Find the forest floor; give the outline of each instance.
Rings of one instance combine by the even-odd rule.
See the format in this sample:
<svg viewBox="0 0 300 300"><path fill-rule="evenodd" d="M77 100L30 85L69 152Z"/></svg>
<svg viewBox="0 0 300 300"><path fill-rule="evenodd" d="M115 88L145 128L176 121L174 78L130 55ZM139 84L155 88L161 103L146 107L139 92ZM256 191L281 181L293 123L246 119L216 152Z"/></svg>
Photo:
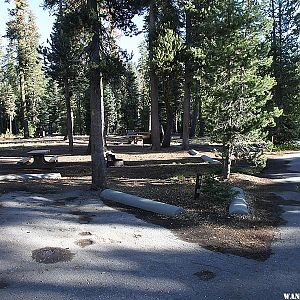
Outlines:
<svg viewBox="0 0 300 300"><path fill-rule="evenodd" d="M189 155L187 151L181 150L177 139L170 148L155 152L151 151L149 146L126 144L123 139L117 138L108 139L108 148L115 153L116 157L124 160L125 167L109 167L107 184L109 188L183 207L187 213L177 217L166 217L130 207L110 203L106 204L136 215L137 217L170 229L180 238L211 250L237 255L258 260L266 260L271 253L271 245L277 226L282 223L281 214L278 204L279 199L269 193L275 189L271 180L258 176L234 173L226 185L233 186L239 186L245 190L247 199L250 206L250 214L246 216L230 216L228 212L228 200L215 200L211 197L201 195L199 199L194 200L196 172L208 173L212 167L203 163L200 157ZM0 175L22 173L42 173L41 170L23 169L15 164L20 158L25 156L28 151L35 149L50 149L52 155L58 155L58 166L50 172L61 172L62 178L58 180L38 180L30 181L30 186L27 181L0 182L0 194L12 191L24 191L38 193L57 193L76 188L89 189L91 181L90 155L86 155L88 141L87 137L75 137L74 150L72 155L68 154L68 146L61 136L53 138L22 140L0 140ZM201 141L196 144L192 144L192 148L213 157L214 146Z"/></svg>

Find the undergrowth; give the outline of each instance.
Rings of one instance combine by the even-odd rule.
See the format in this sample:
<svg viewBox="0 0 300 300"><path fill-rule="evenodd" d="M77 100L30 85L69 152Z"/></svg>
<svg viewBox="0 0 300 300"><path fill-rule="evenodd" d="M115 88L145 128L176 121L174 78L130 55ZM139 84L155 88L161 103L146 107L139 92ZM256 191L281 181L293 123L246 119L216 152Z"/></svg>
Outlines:
<svg viewBox="0 0 300 300"><path fill-rule="evenodd" d="M204 198L208 201L222 203L228 203L232 197L233 193L229 184L222 180L219 176L212 174L208 175L206 175L202 176L202 179L200 191L200 198Z"/></svg>
<svg viewBox="0 0 300 300"><path fill-rule="evenodd" d="M290 143L278 144L273 145L272 151L274 152L289 151L298 151L300 150L300 146L297 144L292 142L288 142Z"/></svg>

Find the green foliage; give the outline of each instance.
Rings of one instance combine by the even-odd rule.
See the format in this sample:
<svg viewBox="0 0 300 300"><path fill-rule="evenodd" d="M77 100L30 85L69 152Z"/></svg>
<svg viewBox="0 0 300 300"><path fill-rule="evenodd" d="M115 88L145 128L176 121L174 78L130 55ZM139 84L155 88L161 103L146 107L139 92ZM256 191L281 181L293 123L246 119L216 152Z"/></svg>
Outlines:
<svg viewBox="0 0 300 300"><path fill-rule="evenodd" d="M10 40L9 44L9 48L7 52L7 78L11 87L12 94L19 96L17 115L17 119L21 122L20 126L24 128L24 136L28 136L28 122L30 122L36 126L39 121L37 117L38 106L42 100L44 93L45 84L41 60L38 53L39 41L39 37L33 14L29 9L27 0L15 1L15 7L10 10L10 19L7 24L7 36ZM11 62L14 58L16 62Z"/></svg>
<svg viewBox="0 0 300 300"><path fill-rule="evenodd" d="M107 134L113 134L119 131L120 127L121 127L120 122L120 109L121 101L120 103L121 98L116 91L110 84L106 84L104 90L104 94L105 116L105 130Z"/></svg>
<svg viewBox="0 0 300 300"><path fill-rule="evenodd" d="M272 150L273 152L290 151L299 151L300 149L300 145L296 143L290 142L286 142L288 143L280 144L275 144L273 145Z"/></svg>
<svg viewBox="0 0 300 300"><path fill-rule="evenodd" d="M31 123L28 124L29 133L29 137L34 137L34 136L36 129L35 125ZM24 130L22 127L17 134L22 137L23 136L24 138Z"/></svg>
<svg viewBox="0 0 300 300"><path fill-rule="evenodd" d="M28 124L29 132L29 136L32 137L34 136L36 129L36 128L35 124L30 123Z"/></svg>
<svg viewBox="0 0 300 300"><path fill-rule="evenodd" d="M229 185L223 181L218 176L214 175L203 175L202 180L200 191L200 196L204 199L209 202L222 203L228 203L232 197L234 195L233 194Z"/></svg>
<svg viewBox="0 0 300 300"><path fill-rule="evenodd" d="M0 137L3 138L8 139L9 138L13 138L13 134L11 133L9 129L7 129L5 133L0 133Z"/></svg>
<svg viewBox="0 0 300 300"><path fill-rule="evenodd" d="M258 170L262 170L266 167L267 161L267 156L265 155L257 155L259 156L255 156L252 158L252 162L253 161L255 166L257 169Z"/></svg>
<svg viewBox="0 0 300 300"><path fill-rule="evenodd" d="M139 109L140 115L140 121L139 126L141 131L147 131L149 130L150 108L150 94L149 79L150 81L149 74L149 62L148 55L146 47L147 46L143 43L139 47L141 55L138 62L137 68L137 72L139 76L137 76L138 86L140 97Z"/></svg>
<svg viewBox="0 0 300 300"><path fill-rule="evenodd" d="M64 99L61 90L56 81L50 78L47 78L46 85L46 91L39 106L38 118L40 121L38 127L42 128L47 131L48 134L58 133L60 128L64 125L61 124L61 117L65 114L65 110Z"/></svg>
<svg viewBox="0 0 300 300"><path fill-rule="evenodd" d="M174 124L174 119L179 109L181 99L182 91L183 54L185 49L185 45L183 39L180 34L180 30L181 22L179 12L176 1L157 2L157 15L155 35L152 51L153 65L156 75L159 81L158 86L159 108L160 108L159 115L164 131L163 147L170 147L171 135Z"/></svg>
<svg viewBox="0 0 300 300"><path fill-rule="evenodd" d="M299 70L300 62L299 39L300 25L299 21L300 15L300 2L296 0L270 0L270 17L273 21L271 37L271 49L270 54L273 59L271 68L272 74L277 82L273 89L273 105L278 107L284 111L276 123L276 127L271 130L271 134L275 143L284 143L299 138L300 132L300 114L298 113L300 109L300 74Z"/></svg>
<svg viewBox="0 0 300 300"><path fill-rule="evenodd" d="M156 68L159 73L168 74L173 73L174 69L178 69L178 63L180 60L180 55L184 49L184 45L183 41L179 35L179 34L174 31L174 29L163 27L159 30L159 34L156 41L156 46L153 51L154 61Z"/></svg>
<svg viewBox="0 0 300 300"><path fill-rule="evenodd" d="M266 56L263 44L267 43L261 28L266 25L265 18L261 15L259 4L244 4L231 1L225 1L223 10L218 10L218 6L212 7L212 15L207 20L210 24L210 32L207 36L206 74L207 90L207 99L205 105L205 115L208 121L207 126L210 134L214 141L219 141L223 144L225 173L228 178L230 174L230 159L235 145L241 140L246 140L250 143L255 141L259 138L265 137L265 127L274 125L274 118L279 116L281 111L276 108L267 109L267 103L271 98L271 90L275 83L273 78L269 75L261 72L262 68L267 68L270 63Z"/></svg>
<svg viewBox="0 0 300 300"><path fill-rule="evenodd" d="M4 111L7 117L11 117L13 118L16 114L16 107L15 105L16 101L16 97L11 86L8 81L4 79L4 80L0 82L0 103L4 109Z"/></svg>
<svg viewBox="0 0 300 300"><path fill-rule="evenodd" d="M121 90L123 97L123 101L121 101L120 113L121 121L121 126L127 130L132 130L137 129L139 116L138 115L139 93L137 79L135 74L133 65L128 65L124 76Z"/></svg>
<svg viewBox="0 0 300 300"><path fill-rule="evenodd" d="M53 26L53 30L51 36L50 48L44 48L43 53L46 60L47 73L58 82L61 87L64 87L64 83L66 79L70 80L71 85L75 86L77 82L81 80L81 76L84 69L84 65L80 58L81 55L85 46L84 40L88 38L88 34L75 22L78 21L78 16L72 11L66 9L63 14L61 13L57 18Z"/></svg>

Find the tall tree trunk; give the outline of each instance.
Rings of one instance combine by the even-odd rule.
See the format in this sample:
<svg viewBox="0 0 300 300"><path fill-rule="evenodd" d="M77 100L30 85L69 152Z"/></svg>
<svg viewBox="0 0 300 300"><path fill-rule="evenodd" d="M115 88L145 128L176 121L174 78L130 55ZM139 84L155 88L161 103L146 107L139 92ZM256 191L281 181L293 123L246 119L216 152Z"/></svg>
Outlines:
<svg viewBox="0 0 300 300"><path fill-rule="evenodd" d="M90 100L91 122L91 149L92 171L92 189L103 189L106 185L106 162L104 156L104 112L103 89L102 74L100 68L100 63L101 59L100 54L100 29L101 24L99 20L99 15L97 5L97 0L88 0L88 6L91 18L93 35L91 44L90 55Z"/></svg>
<svg viewBox="0 0 300 300"><path fill-rule="evenodd" d="M275 26L275 49L274 54L277 55L273 58L275 63L274 77L276 81L275 90L275 97L277 106L285 111L285 107L283 97L284 84L283 83L284 79L283 68L283 59L282 55L283 49L283 30L282 25L283 27L282 3L283 2L279 1L278 6L278 25L277 23L278 30L277 34ZM282 132L284 132L284 114L278 118L276 124L277 122L277 139L282 140Z"/></svg>
<svg viewBox="0 0 300 300"><path fill-rule="evenodd" d="M1 110L0 108L0 133L5 133L4 116L4 114Z"/></svg>
<svg viewBox="0 0 300 300"><path fill-rule="evenodd" d="M160 126L159 117L158 94L158 79L154 69L153 54L153 46L156 22L155 21L155 1L153 0L150 2L149 23L149 48L150 70L150 85L151 107L151 130L152 150L160 150Z"/></svg>
<svg viewBox="0 0 300 300"><path fill-rule="evenodd" d="M67 115L67 133L69 144L69 149L70 153L73 153L73 120L72 115L71 102L70 91L69 82L67 78L64 81L64 88L66 105Z"/></svg>
<svg viewBox="0 0 300 300"><path fill-rule="evenodd" d="M169 106L171 105L167 105L166 109L167 111L167 121L165 130L164 135L162 146L163 148L170 147L172 133L173 125L173 112L171 107Z"/></svg>
<svg viewBox="0 0 300 300"><path fill-rule="evenodd" d="M12 126L13 118L10 114L9 117L9 129L11 135L12 133Z"/></svg>
<svg viewBox="0 0 300 300"><path fill-rule="evenodd" d="M85 154L87 155L91 155L91 136L89 136L89 140L87 148Z"/></svg>
<svg viewBox="0 0 300 300"><path fill-rule="evenodd" d="M174 130L176 134L179 132L179 127L178 129L179 125L178 127L179 119L179 114L177 111L175 115Z"/></svg>
<svg viewBox="0 0 300 300"><path fill-rule="evenodd" d="M199 135L200 137L204 137L205 131L205 120L203 116L202 101L202 99L200 99L198 109L199 107L198 123L199 121Z"/></svg>
<svg viewBox="0 0 300 300"><path fill-rule="evenodd" d="M272 67L273 75L276 81L276 85L273 88L273 100L274 104L280 108L282 108L280 93L281 87L280 77L281 69L279 64L280 60L280 53L281 51L280 46L281 44L280 39L277 35L277 31L281 24L280 16L280 12L278 12L279 15L276 15L275 1L271 0L271 14L273 25L271 37L271 51L273 60L272 63ZM271 131L275 136L275 143L277 138L280 134L280 130L282 126L282 117L280 116L276 121L276 125L274 129L271 129ZM279 33L281 31L279 28ZM279 19L277 23L278 17ZM276 41L279 40L279 44L278 41ZM273 140L273 135L272 138Z"/></svg>
<svg viewBox="0 0 300 300"><path fill-rule="evenodd" d="M81 110L82 112L81 106L81 102L80 97L77 102L78 117L78 121L79 133L81 135L83 135L82 120L82 115Z"/></svg>
<svg viewBox="0 0 300 300"><path fill-rule="evenodd" d="M185 64L185 71L184 78L185 76L184 85L184 93L183 114L183 128L182 143L182 147L185 151L189 149L189 134L190 114L190 110L191 92L192 72L190 64L191 63L187 60ZM186 13L186 44L187 48L189 48L191 40L191 19L189 13Z"/></svg>
<svg viewBox="0 0 300 300"><path fill-rule="evenodd" d="M20 87L20 91L21 117L21 121L23 129L24 138L28 138L29 136L29 128L27 112L25 94L25 79L24 72L21 68L19 73Z"/></svg>
<svg viewBox="0 0 300 300"><path fill-rule="evenodd" d="M195 137L196 132L196 128L199 118L199 103L198 99L195 99L194 105L193 108L191 123L191 127L189 136L191 137Z"/></svg>

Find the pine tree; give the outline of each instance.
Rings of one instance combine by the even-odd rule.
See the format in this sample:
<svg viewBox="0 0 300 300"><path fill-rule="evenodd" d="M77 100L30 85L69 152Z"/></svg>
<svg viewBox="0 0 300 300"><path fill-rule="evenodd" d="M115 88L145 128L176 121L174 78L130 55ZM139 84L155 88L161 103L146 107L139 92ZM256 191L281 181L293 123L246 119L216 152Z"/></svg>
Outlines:
<svg viewBox="0 0 300 300"><path fill-rule="evenodd" d="M90 35L87 39L88 44L85 48L88 56L88 70L89 85L91 126L90 129L90 144L92 163L92 188L97 189L104 188L106 183L106 165L104 157L104 115L103 82L103 74L105 71L105 45L110 44L110 40L105 40L107 29L106 25L110 23L115 27L125 30L133 30L133 24L130 19L136 14L141 5L140 1L104 1L100 3L95 0L88 0L86 4L80 1L65 1L79 17L76 23L80 27L85 28ZM53 7L59 5L58 1L45 1L46 6Z"/></svg>
<svg viewBox="0 0 300 300"><path fill-rule="evenodd" d="M88 88L88 82L86 78L82 73L79 77L80 81L76 80L76 82L73 88L72 89L74 103L73 107L74 111L74 134L78 134L82 135L84 134L88 134L85 120L86 114L86 95Z"/></svg>
<svg viewBox="0 0 300 300"><path fill-rule="evenodd" d="M7 46L6 53L2 58L2 77L0 85L2 84L2 100L3 108L2 106L3 114L3 122L8 123L8 127L6 125L2 128L9 128L10 133L18 133L18 130L16 128L16 132L13 132L12 120L20 118L18 116L18 110L15 108L18 106L19 90L17 67L16 60L14 56L14 51L15 47L13 45L11 41Z"/></svg>
<svg viewBox="0 0 300 300"><path fill-rule="evenodd" d="M25 75L25 86L26 102L28 107L29 105L28 113L31 129L33 130L38 127L44 121L38 118L40 109L45 106L42 102L44 96L46 85L44 73L42 69L43 68L42 61L38 52L39 46L39 36L37 27L35 23L35 18L33 14L29 10L28 15L28 23L27 28L28 34L28 46L31 50L29 54L28 61L28 66Z"/></svg>
<svg viewBox="0 0 300 300"><path fill-rule="evenodd" d="M181 53L185 47L181 38L174 28L167 28L164 23L157 39L154 53L154 57L158 76L160 80L160 96L164 103L165 113L165 118L161 118L164 125L164 137L162 147L170 147L171 135L173 130L174 118L178 109L180 98L180 85L182 69L181 64Z"/></svg>
<svg viewBox="0 0 300 300"><path fill-rule="evenodd" d="M0 99L3 97L3 88L2 84L1 84L4 79L4 70L3 55L2 42L0 38ZM3 133L4 129L4 112L3 101L0 100L0 130L0 134Z"/></svg>
<svg viewBox="0 0 300 300"><path fill-rule="evenodd" d="M11 134L12 132L12 122L15 116L16 112L16 108L15 103L16 99L15 95L11 86L7 81L8 80L5 80L1 82L0 87L0 100L1 106L3 109L4 114L3 117L7 116L8 124L7 128Z"/></svg>
<svg viewBox="0 0 300 300"><path fill-rule="evenodd" d="M271 90L275 81L268 75L263 75L262 70L267 68L271 62L267 57L263 29L268 29L268 21L260 14L261 8L259 4L254 3L230 1L221 1L218 5L210 7L211 14L207 20L207 38L206 58L207 70L206 79L209 80L208 99L206 106L206 115L209 125L209 132L214 140L222 143L224 159L224 175L229 178L231 170L231 159L235 146L243 141L250 142L264 137L264 128L274 122L274 117L280 114L278 108L267 112L266 105L271 98Z"/></svg>
<svg viewBox="0 0 300 300"><path fill-rule="evenodd" d="M48 134L58 133L60 128L64 126L65 122L61 123L62 117L65 117L65 107L63 93L60 88L56 81L55 82L52 78L48 78L46 82L46 88L45 86L46 91L40 104L38 111L38 118L40 122L39 126L48 132Z"/></svg>
<svg viewBox="0 0 300 300"><path fill-rule="evenodd" d="M154 53L154 45L157 33L157 8L156 1L151 0L149 8L149 67L150 87L151 109L151 130L152 150L160 150L160 131L159 112L158 97L159 99L158 92L159 94L158 87L158 80L157 75L155 71Z"/></svg>
<svg viewBox="0 0 300 300"><path fill-rule="evenodd" d="M13 19L7 23L8 28L7 30L7 34L10 39L16 41L18 68L18 75L20 95L20 114L22 125L24 132L24 138L29 138L28 110L26 106L25 75L29 63L28 58L28 52L29 50L26 37L27 37L26 26L27 28L27 22L28 2L25 0L21 1L15 1L15 9L10 10L10 14Z"/></svg>
<svg viewBox="0 0 300 300"><path fill-rule="evenodd" d="M6 63L4 54L2 50L1 39L0 41L0 114L1 118L0 127L0 133L6 133L7 129L12 134L12 121L16 113L16 109L15 104L16 98L11 85L9 81L7 76Z"/></svg>
<svg viewBox="0 0 300 300"><path fill-rule="evenodd" d="M24 133L24 138L29 137L29 127L34 128L38 120L35 119L36 113L35 108L43 93L43 78L41 70L41 63L39 61L37 48L38 46L38 36L33 15L29 10L28 4L28 0L15 0L15 8L10 10L11 19L7 24L7 35L9 38L12 45L14 41L16 46L18 74L20 101L19 99L20 107L20 117Z"/></svg>
<svg viewBox="0 0 300 300"><path fill-rule="evenodd" d="M189 149L189 139L190 131L189 133L190 121L190 116L191 94L191 88L193 77L190 59L188 56L185 61L184 84L184 92L183 115L183 124L182 143L182 147L185 151ZM192 24L191 17L189 9L186 9L185 18L185 44L187 49L189 50L191 46L192 39L191 35L192 29ZM186 4L185 2L186 7L190 7L188 6L192 4L188 0Z"/></svg>
<svg viewBox="0 0 300 300"><path fill-rule="evenodd" d="M126 129L126 131L131 130L135 130L138 125L138 111L139 97L140 97L138 89L137 81L132 64L128 64L126 69L125 76L123 76L122 89L123 100L121 103L120 111L121 113L120 118L121 116L121 123L122 127Z"/></svg>
<svg viewBox="0 0 300 300"><path fill-rule="evenodd" d="M205 55L204 51L205 47L206 39L205 31L210 25L206 23L209 18L209 7L213 4L209 1L188 0L184 1L183 0L182 11L185 21L185 46L184 60L185 64L184 81L184 123L183 146L188 149L189 145L189 137L194 137L196 133L196 128L199 128L199 135L204 136L204 122L202 113L203 111L203 94L205 90L203 77L205 77L204 66L205 65L204 61Z"/></svg>
<svg viewBox="0 0 300 300"><path fill-rule="evenodd" d="M95 189L104 188L106 183L106 173L104 155L104 112L103 89L103 61L105 57L105 53L103 49L100 45L105 45L105 28L103 24L101 16L106 12L108 13L108 18L113 24L113 26L125 31L128 30L132 31L134 27L131 21L132 17L136 14L141 4L139 1L124 1L120 3L119 1L110 1L102 3L99 12L96 0L88 0L88 7L90 28L93 33L89 47L90 51L89 57L90 63L90 98L91 120L91 144L92 166L92 187Z"/></svg>
<svg viewBox="0 0 300 300"><path fill-rule="evenodd" d="M300 25L299 21L300 13L300 3L296 0L271 0L270 5L270 9L272 21L271 46L270 54L273 59L272 68L272 74L276 80L276 84L273 89L273 104L283 109L283 114L277 119L276 126L271 132L274 137L274 142L279 143L295 139L299 137L300 133L300 117L298 112L300 109L300 77L298 67L300 62L299 39Z"/></svg>
<svg viewBox="0 0 300 300"><path fill-rule="evenodd" d="M140 98L139 108L140 124L140 131L150 131L150 120L151 116L150 111L150 106L151 98L150 100L149 80L150 82L149 75L149 59L146 44L141 44L139 48L141 55L138 62L137 69L139 76L137 77L138 81L139 90Z"/></svg>
<svg viewBox="0 0 300 300"><path fill-rule="evenodd" d="M174 123L174 119L178 109L181 94L180 89L180 83L182 80L182 53L184 49L184 44L180 34L180 26L181 24L177 6L174 1L165 1L159 7L157 35L155 43L154 54L155 70L159 79L159 96L161 100L161 122L164 128L164 137L162 145L164 147L170 147L171 135L173 131Z"/></svg>
<svg viewBox="0 0 300 300"><path fill-rule="evenodd" d="M67 134L69 145L69 151L73 153L73 118L72 103L71 99L82 76L82 70L85 70L82 60L80 59L85 45L82 41L84 40L86 34L83 28L80 28L79 17L72 9L69 9L67 3L59 2L59 9L56 20L54 24L51 36L50 48L44 48L44 55L47 60L47 72L52 78L56 80L63 89L65 99L66 111Z"/></svg>
<svg viewBox="0 0 300 300"><path fill-rule="evenodd" d="M119 125L118 118L118 109L117 98L115 94L114 89L110 84L106 84L104 90L104 95L105 115L105 133L108 134L116 133L118 129Z"/></svg>

